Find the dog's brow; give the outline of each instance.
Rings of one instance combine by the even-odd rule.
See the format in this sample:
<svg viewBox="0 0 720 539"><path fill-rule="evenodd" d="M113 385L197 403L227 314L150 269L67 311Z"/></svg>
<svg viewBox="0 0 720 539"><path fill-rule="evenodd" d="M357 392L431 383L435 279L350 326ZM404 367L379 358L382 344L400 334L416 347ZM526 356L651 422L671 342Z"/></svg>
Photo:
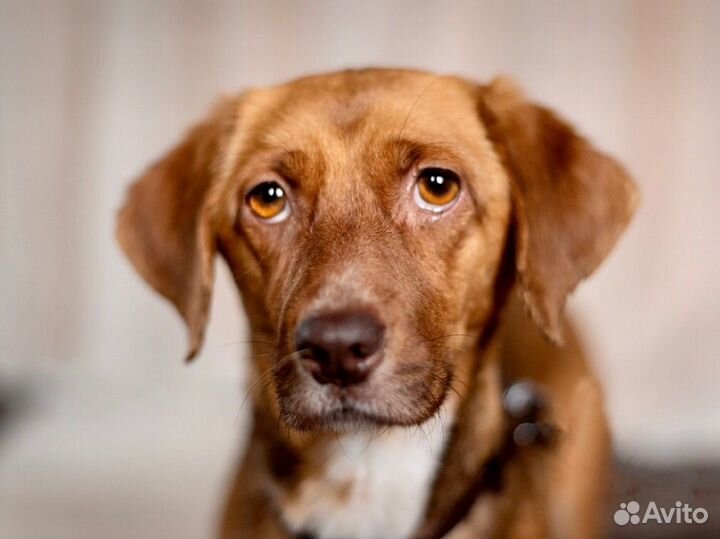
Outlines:
<svg viewBox="0 0 720 539"><path fill-rule="evenodd" d="M453 148L457 144L448 142L423 142L404 138L399 140L393 139L388 142L388 146L396 157L399 169L406 172L411 166L422 159L440 159L454 163L461 163Z"/></svg>
<svg viewBox="0 0 720 539"><path fill-rule="evenodd" d="M275 152L270 162L270 167L280 175L289 179L297 179L307 172L310 162L309 156L302 150L296 149L278 148Z"/></svg>
<svg viewBox="0 0 720 539"><path fill-rule="evenodd" d="M398 169L404 172L408 171L414 163L421 159L424 154L422 149L422 145L417 142L406 139L391 139L387 144L388 147L393 155L395 155Z"/></svg>

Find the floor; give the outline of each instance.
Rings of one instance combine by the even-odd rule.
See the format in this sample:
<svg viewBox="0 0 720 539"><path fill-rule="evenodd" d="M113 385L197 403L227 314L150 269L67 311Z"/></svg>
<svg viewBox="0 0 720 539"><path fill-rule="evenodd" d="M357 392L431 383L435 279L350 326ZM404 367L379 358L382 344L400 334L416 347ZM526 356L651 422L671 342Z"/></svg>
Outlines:
<svg viewBox="0 0 720 539"><path fill-rule="evenodd" d="M194 538L211 536L223 491L226 474L239 450L246 425L246 414L240 410L241 396L236 380L223 379L196 368L171 367L153 375L112 377L85 367L51 366L3 392L0 415L0 538L72 537L77 538Z"/></svg>
<svg viewBox="0 0 720 539"><path fill-rule="evenodd" d="M616 501L607 517L611 527L609 537L616 539L699 539L720 537L720 462L714 465L691 464L669 468L663 467L650 467L637 463L626 462L617 462L615 473L615 495ZM708 520L702 524L661 524L651 521L634 525L614 526L612 515L618 509L620 503L627 503L634 500L640 502L640 511L638 516L642 517L649 503L653 500L658 508L663 508L669 511L677 501L689 504L693 509L704 508L708 513Z"/></svg>

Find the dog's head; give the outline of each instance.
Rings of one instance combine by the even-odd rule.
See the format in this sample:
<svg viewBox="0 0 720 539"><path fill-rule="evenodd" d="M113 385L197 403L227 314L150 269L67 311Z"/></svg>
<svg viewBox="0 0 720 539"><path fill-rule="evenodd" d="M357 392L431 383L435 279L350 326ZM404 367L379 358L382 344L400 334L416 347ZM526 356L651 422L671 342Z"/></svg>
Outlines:
<svg viewBox="0 0 720 539"><path fill-rule="evenodd" d="M132 262L156 290L173 302L189 326L192 358L201 344L212 286L214 254L219 250L232 270L248 314L253 340L272 345L256 357L280 413L289 425L302 429L339 428L350 422L409 425L422 422L438 410L452 381L468 371L470 352L498 310L506 283L515 282L531 316L552 340L560 341L561 314L565 298L604 258L629 220L635 203L635 189L620 165L596 150L549 110L529 103L513 85L502 79L483 87L457 78L394 70L364 70L306 78L276 88L252 91L222 101L208 118L134 184L119 217L118 238Z"/></svg>

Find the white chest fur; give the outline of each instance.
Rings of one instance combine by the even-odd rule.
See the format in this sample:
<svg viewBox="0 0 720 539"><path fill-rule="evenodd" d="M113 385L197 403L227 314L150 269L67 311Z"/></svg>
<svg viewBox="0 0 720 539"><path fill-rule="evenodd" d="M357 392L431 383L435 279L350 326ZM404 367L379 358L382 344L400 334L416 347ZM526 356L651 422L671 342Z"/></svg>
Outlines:
<svg viewBox="0 0 720 539"><path fill-rule="evenodd" d="M300 486L299 495L288 501L282 508L284 520L293 532L308 531L319 539L376 539L380 537L408 538L419 524L429 497L431 485L446 442L448 428L447 417L436 417L420 427L392 428L381 435L369 433L342 434L333 448L322 476L307 480Z"/></svg>

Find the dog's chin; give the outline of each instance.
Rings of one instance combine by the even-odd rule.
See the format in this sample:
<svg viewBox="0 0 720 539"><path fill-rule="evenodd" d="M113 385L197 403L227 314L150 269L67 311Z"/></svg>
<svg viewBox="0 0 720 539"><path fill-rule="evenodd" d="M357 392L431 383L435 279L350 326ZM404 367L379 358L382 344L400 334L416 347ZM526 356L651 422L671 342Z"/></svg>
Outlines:
<svg viewBox="0 0 720 539"><path fill-rule="evenodd" d="M431 401L425 398L413 405L390 402L386 403L360 402L340 399L332 403L326 403L323 407L290 405L285 406L281 403L281 412L283 420L289 427L299 431L312 432L354 432L359 430L374 429L388 427L409 427L423 424L438 413L441 408L445 398L444 394Z"/></svg>

